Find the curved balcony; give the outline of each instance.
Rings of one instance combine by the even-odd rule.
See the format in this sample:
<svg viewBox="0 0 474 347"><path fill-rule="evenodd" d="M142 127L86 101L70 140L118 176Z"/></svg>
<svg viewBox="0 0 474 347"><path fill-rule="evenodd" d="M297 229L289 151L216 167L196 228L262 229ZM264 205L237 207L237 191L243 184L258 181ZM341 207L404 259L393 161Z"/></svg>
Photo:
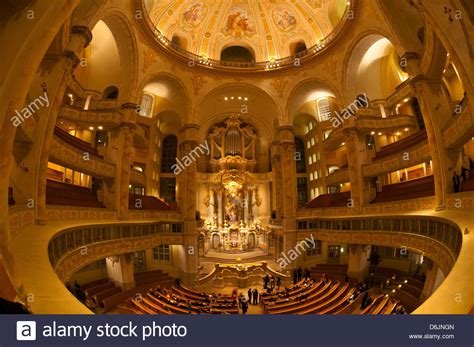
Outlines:
<svg viewBox="0 0 474 347"><path fill-rule="evenodd" d="M370 132L371 131L386 131L395 130L403 128L410 128L415 129L417 126L416 117L409 115L397 115L389 116L383 119L380 115L374 116L366 116L359 116L355 121L355 126L358 130Z"/></svg>
<svg viewBox="0 0 474 347"><path fill-rule="evenodd" d="M341 183L349 182L350 179L348 166L344 168L341 168L327 176L326 179L326 185L329 186L335 186Z"/></svg>
<svg viewBox="0 0 474 347"><path fill-rule="evenodd" d="M59 112L59 117L60 117L74 121L80 124L99 124L103 126L110 127L119 126L123 120L123 116L121 113L117 112L115 108L105 109L95 109L85 110L81 108L73 106L67 105L63 105Z"/></svg>
<svg viewBox="0 0 474 347"><path fill-rule="evenodd" d="M302 220L298 221L299 228L298 239L304 239L312 234L314 239L342 244L366 244L393 247L404 246L412 250L425 255L438 264L446 275L450 272L459 255L462 244L462 233L458 226L444 219L421 216L405 216L389 217L382 216L378 217L358 217L342 219L323 218Z"/></svg>
<svg viewBox="0 0 474 347"><path fill-rule="evenodd" d="M326 150L334 150L341 146L342 142L346 141L346 136L344 132L344 127L340 126L332 131L329 135L323 142L323 148Z"/></svg>
<svg viewBox="0 0 474 347"><path fill-rule="evenodd" d="M382 147L381 151L377 152L375 157L372 159L372 163L363 165L362 170L364 177L372 177L392 172L412 166L431 160L431 151L428 140L425 132L420 132L409 137L389 145Z"/></svg>
<svg viewBox="0 0 474 347"><path fill-rule="evenodd" d="M345 218L327 218L298 220L298 240L308 237L329 242L353 244L368 244L393 247L398 247L402 246L425 255L441 268L446 277L437 290L419 307L415 310L414 314L450 314L457 313L464 314L469 312L474 295L469 274L474 263L472 256L472 236L460 233L466 228L472 226L472 215L453 210L440 212L430 211L423 211L422 215L376 216L371 217L349 216ZM461 292L463 296L462 304L451 299ZM469 297L466 302L465 296Z"/></svg>
<svg viewBox="0 0 474 347"><path fill-rule="evenodd" d="M239 62L229 62L212 59L198 55L180 48L175 45L158 30L150 18L143 0L134 0L134 11L143 14L143 19L137 21L143 32L150 42L162 53L173 61L177 61L183 64L188 65L190 61L194 62L196 67L207 70L212 70L218 72L227 72L248 74L249 73L267 73L271 71L281 71L287 68L294 69L295 65L295 60L299 59L301 65L308 63L331 47L340 36L350 28L352 22L348 15L349 11L356 12L358 0L352 0L346 8L346 12L342 15L341 20L333 31L315 45L295 55L268 61L247 63Z"/></svg>
<svg viewBox="0 0 474 347"><path fill-rule="evenodd" d="M82 146L80 147L71 141L65 140L65 136L59 136L55 133L50 148L49 157L51 162L76 170L95 177L102 178L115 177L115 165L104 161L102 157L93 151L93 147ZM90 155L85 156L85 152ZM68 134L66 136L72 136ZM77 141L81 141L78 138Z"/></svg>
<svg viewBox="0 0 474 347"><path fill-rule="evenodd" d="M130 172L130 183L138 186L145 187L146 185L146 178L144 173L137 170L131 169Z"/></svg>
<svg viewBox="0 0 474 347"><path fill-rule="evenodd" d="M35 225L33 217L30 228L23 227L13 239L14 254L29 255L17 257L17 267L26 293L35 293L35 301L30 304L34 313L92 313L66 290L63 284L75 270L86 264L120 252L127 253L154 246L159 243L182 244L182 225L178 222L165 222L161 224L149 220L142 223L97 220L88 222L76 219L71 221L51 222L43 226ZM473 247L472 234L461 234L461 230L472 227L472 214L451 210L437 212L430 210L412 214L403 212L397 215L385 216L359 216L349 215L345 218L336 217L332 218L298 217L298 238L302 239L311 235L316 239L353 244L374 244L409 248L421 252L432 259L448 276L441 285L426 302L417 309L414 313L467 313L474 298L470 278L466 275L474 265L474 260L471 256ZM464 298L461 303L451 299L461 292ZM31 213L31 209L24 208L24 213ZM21 214L23 210L11 208Z"/></svg>
<svg viewBox="0 0 474 347"><path fill-rule="evenodd" d="M181 233L181 223L160 222L158 223L135 223L90 225L71 228L62 231L54 236L50 241L48 245L48 253L50 262L59 278L63 282L67 281L71 275L87 264L114 255L136 252L144 249L151 248L164 243L174 245L179 244L183 244L183 237Z"/></svg>
<svg viewBox="0 0 474 347"><path fill-rule="evenodd" d="M448 123L443 130L443 136L445 144L448 149L455 148L462 145L472 138L474 133L474 112L470 108L467 96L460 103L462 110L461 114L454 114Z"/></svg>

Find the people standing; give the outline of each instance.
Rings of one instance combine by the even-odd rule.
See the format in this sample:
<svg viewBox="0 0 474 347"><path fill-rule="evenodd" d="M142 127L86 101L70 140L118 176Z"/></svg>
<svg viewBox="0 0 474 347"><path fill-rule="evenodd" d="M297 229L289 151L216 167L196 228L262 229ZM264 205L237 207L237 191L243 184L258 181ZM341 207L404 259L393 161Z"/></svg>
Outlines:
<svg viewBox="0 0 474 347"><path fill-rule="evenodd" d="M257 305L258 303L259 292L258 291L256 287L253 291L252 296L253 294L253 305Z"/></svg>
<svg viewBox="0 0 474 347"><path fill-rule="evenodd" d="M251 302L252 298L252 290L250 287L248 290L248 299L249 303Z"/></svg>
<svg viewBox="0 0 474 347"><path fill-rule="evenodd" d="M460 190L460 180L459 175L457 175L456 171L454 171L452 179L453 181L453 187L454 193L458 193Z"/></svg>
<svg viewBox="0 0 474 347"><path fill-rule="evenodd" d="M264 289L267 289L269 282L270 279L269 278L268 274L266 274L263 279L264 283Z"/></svg>
<svg viewBox="0 0 474 347"><path fill-rule="evenodd" d="M276 285L278 290L280 289L281 283L281 278L278 276L276 280Z"/></svg>
<svg viewBox="0 0 474 347"><path fill-rule="evenodd" d="M248 304L244 298L242 301L241 307L242 305L242 314L246 314L248 310Z"/></svg>

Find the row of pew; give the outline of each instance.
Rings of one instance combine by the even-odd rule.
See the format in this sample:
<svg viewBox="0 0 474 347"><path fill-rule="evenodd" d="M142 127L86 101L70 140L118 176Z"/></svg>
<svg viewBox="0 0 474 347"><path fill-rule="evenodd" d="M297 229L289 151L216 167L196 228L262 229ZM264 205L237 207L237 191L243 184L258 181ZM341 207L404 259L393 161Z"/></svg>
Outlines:
<svg viewBox="0 0 474 347"><path fill-rule="evenodd" d="M236 299L228 296L220 295L211 295L198 292L185 286L180 285L167 289L159 287L148 290L145 295L137 295L126 300L119 308L120 313L157 314L238 314L239 312Z"/></svg>

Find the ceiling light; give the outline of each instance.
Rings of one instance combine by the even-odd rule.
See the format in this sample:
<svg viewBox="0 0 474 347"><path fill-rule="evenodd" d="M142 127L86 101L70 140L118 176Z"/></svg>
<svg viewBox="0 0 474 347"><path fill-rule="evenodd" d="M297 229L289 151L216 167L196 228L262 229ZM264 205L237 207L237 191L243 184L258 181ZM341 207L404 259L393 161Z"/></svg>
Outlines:
<svg viewBox="0 0 474 347"><path fill-rule="evenodd" d="M403 100L405 103L409 101L409 98L406 98Z"/></svg>
<svg viewBox="0 0 474 347"><path fill-rule="evenodd" d="M224 101L225 99L227 102L228 98L229 97L224 97Z"/></svg>
<svg viewBox="0 0 474 347"><path fill-rule="evenodd" d="M240 95L238 98L240 101L242 99Z"/></svg>
<svg viewBox="0 0 474 347"><path fill-rule="evenodd" d="M405 128L404 131L407 132L409 131L409 128Z"/></svg>
<svg viewBox="0 0 474 347"><path fill-rule="evenodd" d="M231 99L232 100L235 98L232 96Z"/></svg>
<svg viewBox="0 0 474 347"><path fill-rule="evenodd" d="M248 99L248 97L245 97L244 100L247 101Z"/></svg>
<svg viewBox="0 0 474 347"><path fill-rule="evenodd" d="M98 126L98 129L101 130L104 128L102 126Z"/></svg>
<svg viewBox="0 0 474 347"><path fill-rule="evenodd" d="M381 136L382 134L382 132L378 132L378 135Z"/></svg>
<svg viewBox="0 0 474 347"><path fill-rule="evenodd" d="M89 129L90 130L94 130L94 127L90 126Z"/></svg>
<svg viewBox="0 0 474 347"><path fill-rule="evenodd" d="M397 131L396 136L400 136L401 134L402 133L398 132Z"/></svg>
<svg viewBox="0 0 474 347"><path fill-rule="evenodd" d="M374 135L375 135L375 131L373 131L369 134Z"/></svg>
<svg viewBox="0 0 474 347"><path fill-rule="evenodd" d="M343 142L342 141L341 146L344 146L345 144L345 142Z"/></svg>

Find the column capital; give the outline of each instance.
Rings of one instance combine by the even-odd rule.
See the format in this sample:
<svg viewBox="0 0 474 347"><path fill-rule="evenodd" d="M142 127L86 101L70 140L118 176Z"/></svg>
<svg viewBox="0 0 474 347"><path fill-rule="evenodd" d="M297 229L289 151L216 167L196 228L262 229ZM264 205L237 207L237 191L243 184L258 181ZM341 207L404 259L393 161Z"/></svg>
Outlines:
<svg viewBox="0 0 474 347"><path fill-rule="evenodd" d="M71 29L71 34L73 35L77 35L83 38L84 42L84 44L83 48L87 47L90 43L92 40L93 36L91 30L86 26L73 26Z"/></svg>

